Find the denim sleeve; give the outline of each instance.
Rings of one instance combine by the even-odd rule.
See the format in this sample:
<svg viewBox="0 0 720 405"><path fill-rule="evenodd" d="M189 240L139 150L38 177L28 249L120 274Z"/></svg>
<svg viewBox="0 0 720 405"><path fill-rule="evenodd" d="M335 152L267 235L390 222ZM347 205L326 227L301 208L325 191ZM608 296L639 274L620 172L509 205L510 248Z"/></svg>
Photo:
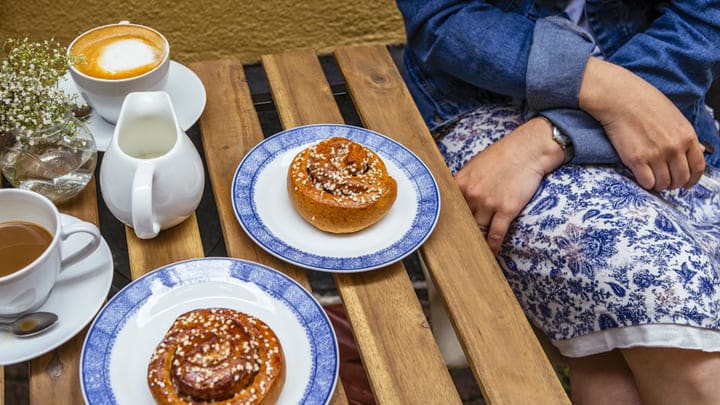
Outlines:
<svg viewBox="0 0 720 405"><path fill-rule="evenodd" d="M713 82L720 72L720 0L671 1L662 10L662 14L642 33L634 36L622 46L608 55L607 60L626 68L648 81L676 104L681 111L691 110L705 96ZM620 159L604 133L601 125L586 113L578 110L556 109L541 112L572 139L576 153L571 163L621 163ZM536 102L535 109L541 109Z"/></svg>
<svg viewBox="0 0 720 405"><path fill-rule="evenodd" d="M549 119L556 126L572 140L575 151L575 155L569 164L620 164L621 161L616 151L606 136L603 128L600 123L591 116L583 111L578 109L559 108L541 111L541 114Z"/></svg>
<svg viewBox="0 0 720 405"><path fill-rule="evenodd" d="M447 75L486 90L517 98L525 98L525 75L534 26L534 22L521 14L504 11L484 1L464 2L453 0L398 0L397 4L404 18L407 35L407 50L424 71L438 76Z"/></svg>
<svg viewBox="0 0 720 405"><path fill-rule="evenodd" d="M579 87L584 67L594 45L591 39L568 20L560 17L550 17L534 22L522 15L504 11L483 1L461 2L450 0L398 0L397 4L403 16L407 34L406 51L411 52L414 60L423 65L423 70L430 73L437 72L455 77L480 88L520 99L528 99L534 110L561 108L550 118L571 137L576 149L575 162L608 163L618 161L599 124L580 111L572 113L571 108L577 108ZM560 119L565 113L572 117L582 116L587 119ZM582 125L577 131L574 126Z"/></svg>
<svg viewBox="0 0 720 405"><path fill-rule="evenodd" d="M670 2L662 9L662 13L644 32L633 37L606 59L612 62L623 66L649 82L669 98L682 110L703 100L712 83L720 71L720 0L684 0Z"/></svg>
<svg viewBox="0 0 720 405"><path fill-rule="evenodd" d="M579 90L586 63L594 47L594 42L586 33L564 18L552 16L537 21L526 74L528 109L540 111L570 138L575 149L575 154L570 164L614 164L620 162L619 156L607 138L603 128L593 117L578 108Z"/></svg>
<svg viewBox="0 0 720 405"><path fill-rule="evenodd" d="M528 107L534 110L543 110L553 108L578 108L579 90L586 63L594 47L594 42L587 34L565 18L552 16L537 21L535 25L532 44L530 51L526 73L526 88Z"/></svg>

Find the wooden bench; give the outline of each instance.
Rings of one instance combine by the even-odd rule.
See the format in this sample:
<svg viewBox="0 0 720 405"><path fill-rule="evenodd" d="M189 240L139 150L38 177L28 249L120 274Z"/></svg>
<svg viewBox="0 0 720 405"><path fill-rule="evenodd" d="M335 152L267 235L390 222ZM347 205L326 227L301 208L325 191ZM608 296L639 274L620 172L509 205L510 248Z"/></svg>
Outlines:
<svg viewBox="0 0 720 405"><path fill-rule="evenodd" d="M493 404L569 404L566 394L474 221L473 217L422 120L385 45L336 48L333 54L363 125L399 141L420 157L429 167L441 190L441 215L433 233L418 252L443 301L486 402ZM462 402L442 357L402 261L371 272L333 275L376 401L381 404L449 404ZM200 121L202 144L227 255L265 264L286 273L310 289L306 270L289 264L266 253L245 234L235 218L229 196L232 176L243 156L264 137L241 62L231 60L197 62L189 65L204 82L208 103ZM315 51L303 50L262 57L262 63L283 128L316 123L343 123L343 118ZM78 404L83 402L78 375L79 353L85 336L83 332L61 347L30 362L30 401L34 404ZM126 230L128 258L133 279L171 262L205 255L196 216L150 240L138 240L130 229ZM79 197L61 207L62 211L99 224L97 188L92 183ZM349 403L342 385L338 383L332 404ZM0 367L0 391L4 386Z"/></svg>

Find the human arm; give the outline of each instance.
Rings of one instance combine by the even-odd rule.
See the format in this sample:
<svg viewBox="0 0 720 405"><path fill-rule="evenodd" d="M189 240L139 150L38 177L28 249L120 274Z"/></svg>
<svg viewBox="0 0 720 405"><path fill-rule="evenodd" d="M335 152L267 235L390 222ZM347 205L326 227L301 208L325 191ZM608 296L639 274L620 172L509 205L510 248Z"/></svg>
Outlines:
<svg viewBox="0 0 720 405"><path fill-rule="evenodd" d="M717 74L720 57L720 3L716 0L671 1L661 9L662 13L642 32L634 35L618 49L605 49L609 63L588 58L578 97L578 106L592 116L583 119L582 113L553 111L546 114L561 127L565 127L579 150L575 163L588 163L587 146L604 144L592 130L593 118L612 144L622 162L634 173L639 184L646 188L661 189L692 186L698 181L704 169L703 150L691 125L685 117L696 117L699 103L704 97ZM563 106L551 99L533 99L529 97L531 108L543 109ZM543 59L548 64L557 59L549 58L547 53L537 52L539 62L533 65L542 66ZM605 144L600 148L589 149L596 156L610 145ZM578 133L572 125L579 122L584 123Z"/></svg>
<svg viewBox="0 0 720 405"><path fill-rule="evenodd" d="M437 77L447 75L495 92L521 98L526 98L531 110L540 111L571 137L576 148L576 156L572 163L620 163L619 158L613 146L607 139L601 122L579 109L580 84L593 42L571 23L563 18L555 16L540 19L534 22L519 14L502 11L484 2L432 1L399 0L398 4L406 20L409 57L426 72ZM694 0L691 6L685 6L704 27L697 29L710 39L713 32L712 21L718 21L707 9L715 6L701 6L706 1ZM693 64L693 54L702 59L698 65L706 72L703 80L707 80L707 68L715 58L697 49L697 35L689 35L684 44L686 60ZM624 93L608 94L608 98L614 100L619 108L623 108ZM647 47L647 43L634 38L630 41L638 48ZM703 97L703 90L693 92L696 105ZM656 63L651 55L640 58L646 64ZM685 107L682 112L688 117L695 112ZM671 45L665 53L672 57L675 51ZM675 15L676 24L684 28L684 24ZM655 29L654 23L648 31ZM637 54L635 50L627 54Z"/></svg>
<svg viewBox="0 0 720 405"><path fill-rule="evenodd" d="M669 188L690 187L696 184L704 172L705 164L703 154L704 148L699 142L694 129L675 104L655 87L623 67L591 57L587 64L580 91L580 106L600 122L607 137L617 151L622 161L633 173L639 185L647 189L663 190ZM622 95L622 103L617 99L617 95Z"/></svg>
<svg viewBox="0 0 720 405"><path fill-rule="evenodd" d="M693 115L699 100L703 100L720 68L720 0L669 1L662 9L661 15L643 32L632 37L617 50L609 50L608 63L589 59L579 97L579 106L598 120L623 161L632 170L640 186L658 189L694 186L704 170L703 150L691 125L681 114ZM621 95L625 101L618 103L616 95Z"/></svg>
<svg viewBox="0 0 720 405"><path fill-rule="evenodd" d="M618 49L609 53L606 59L610 62L623 67L644 79L673 101L676 106L683 111L694 106L697 101L703 99L720 71L720 0L676 0L667 2L661 9L661 15L653 21L647 29L631 38Z"/></svg>
<svg viewBox="0 0 720 405"><path fill-rule="evenodd" d="M536 22L518 13L505 11L484 1L467 1L445 0L428 1L420 0L397 0L398 5L404 18L407 34L406 52L427 73L451 76L482 89L521 99L527 98L529 91L542 97L559 89L563 102L577 104L577 93L585 62L593 47L591 39L566 19L559 17L552 17ZM556 58L566 62L551 69L533 68L540 75L526 74L527 70L534 67L528 65L534 36L544 43L551 45L552 55L547 56L552 59ZM535 82L527 84L528 77ZM527 85L535 90L527 90ZM538 59L538 65L544 62Z"/></svg>
<svg viewBox="0 0 720 405"><path fill-rule="evenodd" d="M562 164L564 157L563 149L552 139L550 122L541 118L535 118L528 121L471 159L457 174L455 178L478 224L487 228L487 242L496 255L512 221L517 217L537 191L544 176L554 170Z"/></svg>
<svg viewBox="0 0 720 405"><path fill-rule="evenodd" d="M480 88L520 99L547 100L572 107L552 109L545 114L573 139L576 150L575 163L620 163L617 154L605 136L601 126L589 115L577 109L577 96L586 60L593 47L592 40L569 21L560 17L551 17L534 22L521 14L504 11L483 1L426 0L398 0L397 4L403 15L407 32L406 63L417 65L420 71L432 77L432 81L417 83L418 78L410 74L419 97L428 97L422 92L450 91L443 83L445 77L456 78ZM431 99L428 105L436 102Z"/></svg>
<svg viewBox="0 0 720 405"><path fill-rule="evenodd" d="M608 101L604 97L606 91L611 94L621 88L627 93L628 103L618 112L628 114L603 124L609 137L618 136L616 142L624 145L618 150L634 152L624 160L635 175L638 182L643 187L660 189L680 187L698 181L704 167L702 148L698 143L691 126L674 105L655 88L624 69L606 62L596 66L596 60L589 60L589 69L611 69L604 72L590 72L609 83L600 82L601 86L583 84L586 102ZM551 127L546 120L535 118L528 121L471 159L456 176L456 180L478 224L488 228L487 241L493 252L497 253L511 223L521 212L536 192L543 177L556 169L562 164L564 156L562 150L550 135ZM575 116L574 128L592 131L594 126L591 122L588 129L582 129L588 115L579 110L554 110L546 113L560 112L566 117ZM591 106L604 114L601 108L612 109L618 104L610 101L609 105L598 104ZM660 149L659 145L671 145L677 149ZM654 162L659 162L667 166L649 166ZM654 116L653 120L643 121L642 117ZM628 132L638 134L635 136L623 136ZM687 142L684 146L679 142L682 138ZM690 148L697 148L693 153L687 152ZM601 96L591 93L600 90ZM642 160L649 155L652 159Z"/></svg>

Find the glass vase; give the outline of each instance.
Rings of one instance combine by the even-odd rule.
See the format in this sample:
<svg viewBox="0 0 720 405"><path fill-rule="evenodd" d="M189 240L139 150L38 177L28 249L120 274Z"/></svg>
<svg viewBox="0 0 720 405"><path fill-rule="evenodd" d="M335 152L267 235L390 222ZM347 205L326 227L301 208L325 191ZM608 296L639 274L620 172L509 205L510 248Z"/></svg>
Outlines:
<svg viewBox="0 0 720 405"><path fill-rule="evenodd" d="M55 203L61 203L73 197L82 191L90 181L94 172L97 160L97 150L93 136L84 123L70 114L65 122L36 131L31 137L19 132L12 133L12 139L0 154L0 169L7 180L15 187L34 191L44 195Z"/></svg>

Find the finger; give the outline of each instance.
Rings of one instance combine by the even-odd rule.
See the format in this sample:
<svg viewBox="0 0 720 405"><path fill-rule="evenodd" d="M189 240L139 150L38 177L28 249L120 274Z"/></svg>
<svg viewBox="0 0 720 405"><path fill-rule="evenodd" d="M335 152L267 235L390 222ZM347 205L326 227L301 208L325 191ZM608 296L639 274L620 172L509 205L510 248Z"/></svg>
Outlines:
<svg viewBox="0 0 720 405"><path fill-rule="evenodd" d="M499 252L500 248L509 228L512 221L513 217L497 214L492 219L489 230L486 237L489 247L496 256Z"/></svg>
<svg viewBox="0 0 720 405"><path fill-rule="evenodd" d="M490 226L492 219L492 213L487 214L482 210L474 212L474 217L477 224L481 232L486 235L488 234Z"/></svg>
<svg viewBox="0 0 720 405"><path fill-rule="evenodd" d="M654 174L649 165L643 164L628 168L632 171L637 183L644 189L650 189L654 187L655 183L655 178Z"/></svg>
<svg viewBox="0 0 720 405"><path fill-rule="evenodd" d="M687 154L681 154L676 157L670 160L668 164L670 173L671 181L669 188L674 189L679 188L685 185L690 179L690 168L689 163L687 158Z"/></svg>
<svg viewBox="0 0 720 405"><path fill-rule="evenodd" d="M659 191L666 190L671 184L672 180L670 172L668 165L665 161L661 161L651 166L655 180L654 186L651 186L654 190Z"/></svg>
<svg viewBox="0 0 720 405"><path fill-rule="evenodd" d="M706 165L703 153L705 149L700 143L697 143L695 147L691 147L687 155L688 164L690 172L690 177L688 182L683 186L686 188L690 188L698 183L705 170L705 165Z"/></svg>

